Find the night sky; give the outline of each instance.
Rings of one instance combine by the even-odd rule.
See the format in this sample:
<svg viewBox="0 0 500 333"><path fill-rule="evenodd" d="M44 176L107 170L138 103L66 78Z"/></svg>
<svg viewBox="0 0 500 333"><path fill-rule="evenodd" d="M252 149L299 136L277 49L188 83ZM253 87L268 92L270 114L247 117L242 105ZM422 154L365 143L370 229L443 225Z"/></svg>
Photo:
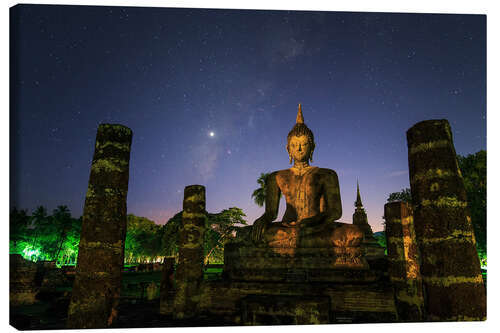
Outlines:
<svg viewBox="0 0 500 333"><path fill-rule="evenodd" d="M406 138L406 131L418 121L447 118L451 125L457 154L466 155L486 148L486 16L480 15L392 14L332 12L224 10L26 5L12 9L13 47L11 129L11 205L31 211L42 204L51 211L58 205L67 205L75 218L82 214L97 129L99 123L118 123L130 127L134 133L131 151L128 212L163 223L182 209L183 190L186 185L201 184L206 187L207 211L214 213L233 206L242 208L251 224L265 209L254 204L251 194L258 186L256 181L260 174L290 167L285 147L287 134L294 125L298 103L302 103L305 122L315 135L316 147L312 165L336 170L339 177L343 210L341 221L351 223L358 179L364 205L374 232L382 229L383 206L389 194L409 186ZM278 221L285 211L283 197Z"/></svg>

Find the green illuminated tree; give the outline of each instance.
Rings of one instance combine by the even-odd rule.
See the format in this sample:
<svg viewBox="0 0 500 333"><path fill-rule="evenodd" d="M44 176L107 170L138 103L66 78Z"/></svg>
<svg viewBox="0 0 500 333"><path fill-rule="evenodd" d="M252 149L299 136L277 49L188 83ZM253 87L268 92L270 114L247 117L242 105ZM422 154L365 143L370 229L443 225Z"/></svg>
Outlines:
<svg viewBox="0 0 500 333"><path fill-rule="evenodd" d="M178 239L179 231L182 225L182 211L177 213L164 224L163 228L162 241L163 255L168 256L175 256L178 252Z"/></svg>
<svg viewBox="0 0 500 333"><path fill-rule="evenodd" d="M130 213L127 217L127 232L125 246L125 259L127 263L136 262L146 262L155 260L158 257L162 255L162 226L155 224L155 222L143 217L138 217Z"/></svg>
<svg viewBox="0 0 500 333"><path fill-rule="evenodd" d="M247 225L247 223L243 218L245 215L241 209L236 207L227 208L218 213L208 213L205 221L206 225L204 240L204 263L207 264L210 262L222 262L224 246L234 235L238 225ZM178 252L178 239L179 231L182 225L182 211L175 215L164 225L163 229L162 246L164 250L163 255L170 256L175 256Z"/></svg>
<svg viewBox="0 0 500 333"><path fill-rule="evenodd" d="M32 239L31 246L32 250L37 248L37 238L39 234L40 229L41 229L46 225L47 221L47 211L45 207L43 206L38 206L34 212L33 210L32 217L32 225L34 229L34 235Z"/></svg>
<svg viewBox="0 0 500 333"><path fill-rule="evenodd" d="M78 253L78 249L80 238L82 221L82 217L76 219L71 217L71 226L67 229L66 236L63 243L61 251L61 258L60 260L62 264L75 264L77 259Z"/></svg>
<svg viewBox="0 0 500 333"><path fill-rule="evenodd" d="M72 221L70 212L68 207L64 205L59 205L53 212L53 221L58 231L56 246L55 251L53 255L53 259L57 261L63 245L66 239L67 234L71 227Z"/></svg>
<svg viewBox="0 0 500 333"><path fill-rule="evenodd" d="M27 214L27 210L18 210L15 206L10 213L9 229L10 239L10 253L21 253L25 246L22 244L29 240L27 236L28 229L27 229L30 222L30 218Z"/></svg>

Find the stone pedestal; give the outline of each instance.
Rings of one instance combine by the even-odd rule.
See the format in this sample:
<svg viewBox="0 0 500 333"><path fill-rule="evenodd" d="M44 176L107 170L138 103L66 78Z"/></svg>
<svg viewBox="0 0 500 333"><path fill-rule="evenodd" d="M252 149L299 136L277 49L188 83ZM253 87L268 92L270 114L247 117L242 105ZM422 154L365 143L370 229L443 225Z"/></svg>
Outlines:
<svg viewBox="0 0 500 333"><path fill-rule="evenodd" d="M330 247L287 247L286 244L310 244L306 242L288 242L285 234L282 238L283 242L276 242L275 246L257 245L245 240L250 232L250 228L243 228L236 241L226 244L225 251L223 280L217 281L204 281L199 308L200 312L219 316L225 320L244 325L345 323L356 322L388 322L395 321L397 317L392 286L383 271L369 268L363 254L363 249L359 243L350 245L348 233L341 237L336 238L336 244L332 243ZM292 238L294 230L290 229L287 235Z"/></svg>
<svg viewBox="0 0 500 333"><path fill-rule="evenodd" d="M330 321L330 298L327 296L306 297L308 296L275 296L251 295L242 298L242 316L241 320L243 325L277 325L292 324L296 325L319 324L328 324Z"/></svg>
<svg viewBox="0 0 500 333"><path fill-rule="evenodd" d="M475 241L470 216L468 212L466 193L456 158L450 126L447 120L428 120L416 124L407 131L411 193L414 206L414 225L421 256L421 272L426 296L427 320L445 321L466 320L486 320L486 295L475 245Z"/></svg>
<svg viewBox="0 0 500 333"><path fill-rule="evenodd" d="M340 283L322 282L306 282L298 281L294 282L232 281L204 281L199 306L200 313L208 313L237 324L251 325L276 324L356 323L369 322L395 322L397 318L391 284L387 281L381 279L373 283L357 281Z"/></svg>
<svg viewBox="0 0 500 333"><path fill-rule="evenodd" d="M243 281L272 281L281 282L292 281L315 282L346 282L359 279L363 281L374 281L376 274L368 270L368 265L362 259L362 247L344 248L297 248L293 249L243 246L237 243L230 243L225 245L224 260L224 272L229 279ZM350 266L344 263L348 262Z"/></svg>
<svg viewBox="0 0 500 333"><path fill-rule="evenodd" d="M418 247L415 238L415 234L413 226L413 219L409 205L403 202L388 203L384 207L384 215L386 222L386 238L389 263L389 277L394 287L396 304L399 320L404 321L422 321L424 318L424 301L422 289L422 281L420 273L420 266L418 252Z"/></svg>
<svg viewBox="0 0 500 333"><path fill-rule="evenodd" d="M206 212L205 207L205 188L200 185L192 185L186 187L184 193L182 220L182 225L179 235L179 261L175 277L176 290L174 304L174 315L178 320L195 316L197 312L197 306L199 302L200 285L203 280L203 247L205 227Z"/></svg>
<svg viewBox="0 0 500 333"><path fill-rule="evenodd" d="M128 188L130 149L132 137L132 131L124 126L119 125L101 124L98 129L88 188L85 202L77 265L71 300L68 311L67 328L104 328L109 326L117 316L117 309L120 293L124 255L124 246L126 234L127 194Z"/></svg>
<svg viewBox="0 0 500 333"><path fill-rule="evenodd" d="M217 316L221 321L244 325L347 323L378 322L395 322L397 317L392 286L384 271L369 268L363 255L363 250L359 243L358 229L354 226L342 228L332 228L340 232L329 247L291 247L286 245L293 244L311 245L315 242L294 241L294 236L300 235L312 238L311 234L289 228L281 230L285 233L272 247L264 243L257 247L250 239L251 227L241 228L235 240L225 245L224 272L219 280L204 280L200 285L195 312L201 316ZM166 299L162 304L162 314L177 315L176 304L172 305L174 298L167 293ZM176 283L180 282L176 272ZM180 294L175 294L176 301Z"/></svg>

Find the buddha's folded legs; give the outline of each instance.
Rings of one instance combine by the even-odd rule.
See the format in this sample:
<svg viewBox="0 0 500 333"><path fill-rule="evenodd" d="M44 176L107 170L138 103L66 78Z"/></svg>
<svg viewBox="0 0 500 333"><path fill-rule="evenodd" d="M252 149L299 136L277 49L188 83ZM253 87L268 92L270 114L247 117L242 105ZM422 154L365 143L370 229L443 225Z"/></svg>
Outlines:
<svg viewBox="0 0 500 333"><path fill-rule="evenodd" d="M351 224L339 223L327 223L311 227L287 226L279 222L270 224L264 235L264 242L271 247L312 247L317 248L340 247L359 247L363 239L363 232L356 226Z"/></svg>

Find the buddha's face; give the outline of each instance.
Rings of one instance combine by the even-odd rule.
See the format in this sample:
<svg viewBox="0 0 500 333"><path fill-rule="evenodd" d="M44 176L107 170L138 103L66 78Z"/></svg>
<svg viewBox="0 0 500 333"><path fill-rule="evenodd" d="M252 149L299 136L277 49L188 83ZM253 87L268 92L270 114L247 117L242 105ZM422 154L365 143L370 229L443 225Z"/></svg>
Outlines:
<svg viewBox="0 0 500 333"><path fill-rule="evenodd" d="M311 154L313 148L307 136L303 135L299 136L291 136L287 149L291 157L297 162L303 162L308 161Z"/></svg>

